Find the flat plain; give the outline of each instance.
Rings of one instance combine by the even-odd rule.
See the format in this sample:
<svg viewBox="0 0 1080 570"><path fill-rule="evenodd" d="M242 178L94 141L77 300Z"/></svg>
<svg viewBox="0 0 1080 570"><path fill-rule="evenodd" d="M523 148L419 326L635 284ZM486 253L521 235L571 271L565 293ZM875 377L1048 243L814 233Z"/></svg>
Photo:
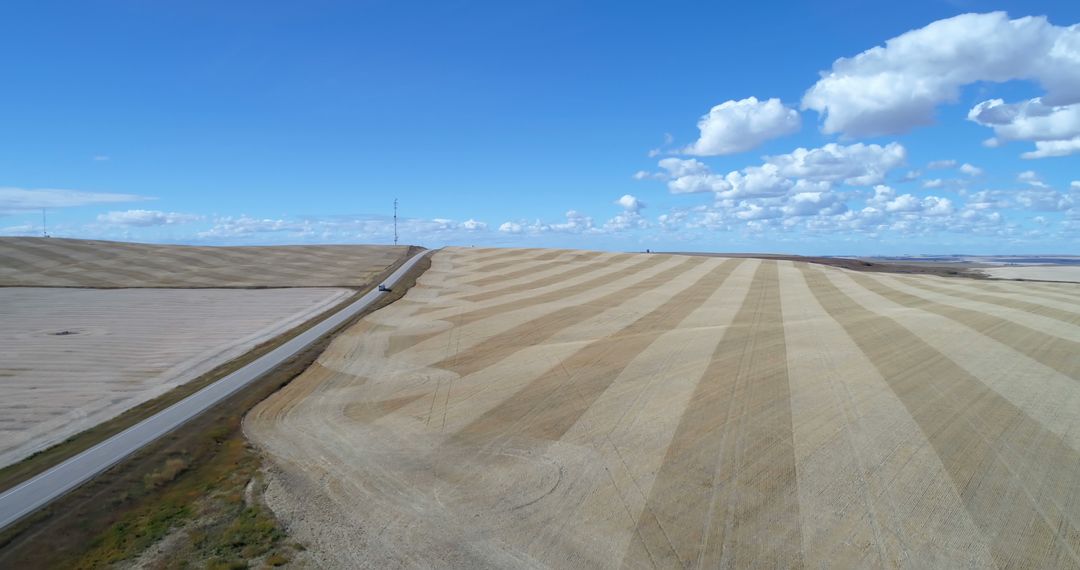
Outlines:
<svg viewBox="0 0 1080 570"><path fill-rule="evenodd" d="M320 567L789 568L1080 568L1080 290L1075 286L865 273L793 261L526 249L508 250L447 248L434 255L431 268L405 297L340 334L313 367L247 415L244 432L273 460L267 500Z"/></svg>

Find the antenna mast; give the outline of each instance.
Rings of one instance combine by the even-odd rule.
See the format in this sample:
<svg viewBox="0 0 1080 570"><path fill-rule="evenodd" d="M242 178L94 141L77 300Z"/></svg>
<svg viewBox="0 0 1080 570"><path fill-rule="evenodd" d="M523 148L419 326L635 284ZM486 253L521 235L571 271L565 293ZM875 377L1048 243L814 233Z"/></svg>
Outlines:
<svg viewBox="0 0 1080 570"><path fill-rule="evenodd" d="M396 246L398 243L398 236L397 223L398 219L397 212L398 201L396 197L394 200L394 245Z"/></svg>

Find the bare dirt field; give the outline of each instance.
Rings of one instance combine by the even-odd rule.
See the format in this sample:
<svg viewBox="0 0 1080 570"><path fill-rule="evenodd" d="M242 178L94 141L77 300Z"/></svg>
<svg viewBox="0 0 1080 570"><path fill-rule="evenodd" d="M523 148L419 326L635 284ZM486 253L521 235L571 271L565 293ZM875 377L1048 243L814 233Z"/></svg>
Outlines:
<svg viewBox="0 0 1080 570"><path fill-rule="evenodd" d="M350 289L316 288L249 290L207 289L125 289L113 290L0 287L0 466L8 465L195 378L328 309L355 293Z"/></svg>
<svg viewBox="0 0 1080 570"><path fill-rule="evenodd" d="M978 270L992 277L1003 279L1022 279L1048 281L1055 281L1080 283L1080 265L1029 265L1027 266L1014 266L985 268Z"/></svg>
<svg viewBox="0 0 1080 570"><path fill-rule="evenodd" d="M180 246L49 238L0 237L0 286L92 287L97 288L138 287L166 287L189 288L222 287L318 287L365 286L387 267L405 256L409 246L337 245L225 247Z"/></svg>
<svg viewBox="0 0 1080 570"><path fill-rule="evenodd" d="M247 416L244 430L273 459L268 502L320 567L789 568L1080 568L1080 293L1072 286L865 273L794 261L564 251L447 249L434 255L431 268L406 297L339 335L314 366Z"/></svg>

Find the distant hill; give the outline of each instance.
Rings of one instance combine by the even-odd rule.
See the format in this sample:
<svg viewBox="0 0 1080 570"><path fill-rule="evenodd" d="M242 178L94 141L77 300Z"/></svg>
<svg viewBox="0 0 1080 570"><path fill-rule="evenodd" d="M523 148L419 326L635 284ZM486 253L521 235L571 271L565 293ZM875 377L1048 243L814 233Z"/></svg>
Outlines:
<svg viewBox="0 0 1080 570"><path fill-rule="evenodd" d="M136 287L179 287L183 288L360 286L368 284L376 275L405 256L410 246L359 245L248 246L232 247L161 245L54 238L0 237L0 286L96 287L101 288Z"/></svg>

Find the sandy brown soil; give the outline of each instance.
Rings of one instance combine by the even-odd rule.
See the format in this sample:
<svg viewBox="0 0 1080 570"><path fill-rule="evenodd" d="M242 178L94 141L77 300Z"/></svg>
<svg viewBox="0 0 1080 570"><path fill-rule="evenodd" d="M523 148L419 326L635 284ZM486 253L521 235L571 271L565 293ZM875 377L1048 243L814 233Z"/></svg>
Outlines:
<svg viewBox="0 0 1080 570"><path fill-rule="evenodd" d="M431 268L405 298L341 334L313 367L249 414L244 429L275 463L268 500L321 567L786 568L1080 568L1080 295L1074 286L857 272L796 261L531 250L447 250L435 254Z"/></svg>
<svg viewBox="0 0 1080 570"><path fill-rule="evenodd" d="M408 246L335 245L251 247L204 247L142 244L53 238L0 237L0 286L94 287L99 288L132 287L279 287L366 286L377 275L406 254Z"/></svg>
<svg viewBox="0 0 1080 570"><path fill-rule="evenodd" d="M326 310L353 294L353 290L325 288L246 290L198 289L128 289L112 290L0 287L0 466L7 465L114 416L198 376Z"/></svg>

